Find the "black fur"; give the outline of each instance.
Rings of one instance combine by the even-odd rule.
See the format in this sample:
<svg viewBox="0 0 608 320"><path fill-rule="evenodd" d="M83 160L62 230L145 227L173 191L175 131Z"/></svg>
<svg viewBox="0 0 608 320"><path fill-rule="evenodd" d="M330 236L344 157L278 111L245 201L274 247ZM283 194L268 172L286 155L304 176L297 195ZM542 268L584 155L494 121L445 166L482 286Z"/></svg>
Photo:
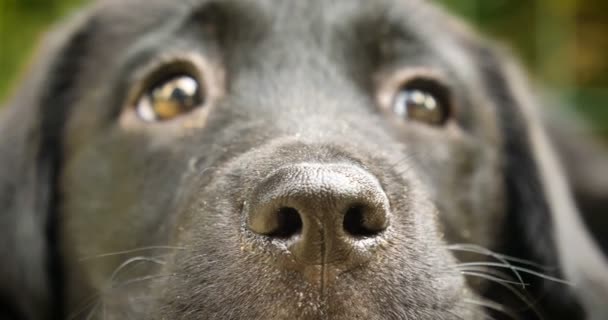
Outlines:
<svg viewBox="0 0 608 320"><path fill-rule="evenodd" d="M48 102L47 108L53 110L52 114L42 119L39 131L47 134L43 135L38 154L38 164L40 172L48 174L48 187L49 201L45 206L47 211L46 234L49 256L47 262L51 293L52 319L63 319L65 315L64 305L63 301L65 297L65 277L63 273L65 268L61 246L62 220L61 211L61 203L62 195L60 185L60 179L64 154L63 135L66 120L76 94L73 90L77 87L73 75L77 73L83 63L82 59L86 54L87 42L90 33L95 31L95 20L91 19L72 35L69 41L69 45L61 50L50 72L50 78L41 99ZM37 112L45 113L44 109Z"/></svg>
<svg viewBox="0 0 608 320"><path fill-rule="evenodd" d="M503 148L507 158L505 165L505 182L508 201L506 205L508 214L502 234L504 239L499 247L501 252L512 256L530 260L545 266L554 266L548 274L563 279L563 274L559 269L559 263L557 249L555 245L553 223L546 198L542 197L543 189L536 163L532 157L531 147L528 141L529 134L526 124L518 110L516 98L511 94L512 90L507 80L497 53L488 48L474 48L480 60L480 67L486 88L497 100L502 102L497 109L505 139ZM549 281L524 275L525 282L532 284L529 293L542 309L541 314L550 319L580 319L584 318L582 309L568 289ZM538 316L529 310L526 316L532 319ZM508 236L513 234L520 234L514 239ZM501 290L494 288L490 290Z"/></svg>

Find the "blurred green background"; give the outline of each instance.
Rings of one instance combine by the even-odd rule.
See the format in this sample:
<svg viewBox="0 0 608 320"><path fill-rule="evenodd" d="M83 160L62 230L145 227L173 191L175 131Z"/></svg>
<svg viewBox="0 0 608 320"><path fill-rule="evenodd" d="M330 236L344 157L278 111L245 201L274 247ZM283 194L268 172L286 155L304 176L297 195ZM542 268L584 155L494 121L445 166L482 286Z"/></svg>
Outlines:
<svg viewBox="0 0 608 320"><path fill-rule="evenodd" d="M608 0L440 0L444 5L473 23L486 33L500 40L517 53L536 80L544 84L592 122L598 134L608 137ZM86 1L82 0L0 0L0 101L8 95L42 33L55 21L68 14Z"/></svg>

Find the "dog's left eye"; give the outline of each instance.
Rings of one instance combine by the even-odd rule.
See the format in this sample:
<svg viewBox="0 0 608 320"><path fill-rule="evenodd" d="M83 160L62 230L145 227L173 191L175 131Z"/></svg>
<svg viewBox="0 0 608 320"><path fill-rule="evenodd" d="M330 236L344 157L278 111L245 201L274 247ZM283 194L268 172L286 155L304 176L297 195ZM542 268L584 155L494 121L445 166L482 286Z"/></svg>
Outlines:
<svg viewBox="0 0 608 320"><path fill-rule="evenodd" d="M395 96L392 107L393 112L406 120L419 121L431 125L439 126L444 124L448 120L450 113L449 99L447 97L447 90L439 84L428 80L415 80L402 87Z"/></svg>
<svg viewBox="0 0 608 320"><path fill-rule="evenodd" d="M177 75L158 82L145 91L143 93L136 104L136 111L139 117L146 121L165 121L190 112L203 104L204 100L201 88L199 82L194 78L188 75Z"/></svg>

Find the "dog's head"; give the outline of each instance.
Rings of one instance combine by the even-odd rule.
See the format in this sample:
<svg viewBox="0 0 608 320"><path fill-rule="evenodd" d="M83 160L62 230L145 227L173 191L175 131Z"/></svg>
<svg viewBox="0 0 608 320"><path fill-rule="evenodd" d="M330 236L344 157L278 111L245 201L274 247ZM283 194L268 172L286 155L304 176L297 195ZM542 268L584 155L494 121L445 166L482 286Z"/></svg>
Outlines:
<svg viewBox="0 0 608 320"><path fill-rule="evenodd" d="M25 80L3 118L0 140L0 192L3 271L0 280L1 312L16 319L66 318L151 319L483 319L494 311L510 317L541 316L569 319L582 316L581 303L593 313L605 262L583 229L563 176L539 123L524 80L507 58L443 13L420 1L163 1L102 1L50 37L31 77Z"/></svg>

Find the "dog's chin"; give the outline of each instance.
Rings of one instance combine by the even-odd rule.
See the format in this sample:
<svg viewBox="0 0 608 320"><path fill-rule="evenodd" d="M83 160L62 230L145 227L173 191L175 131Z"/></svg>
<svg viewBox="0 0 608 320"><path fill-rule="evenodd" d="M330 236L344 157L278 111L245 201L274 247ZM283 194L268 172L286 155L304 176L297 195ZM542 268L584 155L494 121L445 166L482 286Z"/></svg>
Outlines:
<svg viewBox="0 0 608 320"><path fill-rule="evenodd" d="M160 271L160 275L169 274L148 291L161 295L151 300L149 313L160 315L159 319L201 319L337 319L403 319L406 315L410 319L476 319L484 314L481 309L470 302L476 300L459 273L438 272L429 269L427 273L400 265L408 262L392 258L383 259L379 258L364 265L345 270L329 265L312 265L304 270L291 270L276 266L273 258L269 258L266 265L255 258L242 256L231 263L209 258L203 261L190 258L168 265L168 270ZM225 249L217 254L236 254Z"/></svg>
<svg viewBox="0 0 608 320"><path fill-rule="evenodd" d="M374 287L368 284L362 285L350 275L344 275L340 284L323 288L301 281L293 281L288 285L275 284L268 286L261 283L252 283L250 288L224 288L230 295L222 296L208 297L203 293L197 297L192 296L196 289L191 289L181 294L173 294L166 300L164 305L157 306L160 311L153 314L161 314L161 318L199 319L202 315L210 319L317 319L402 319L406 316L411 319L477 319L483 312L467 302L468 292L463 289L458 296L440 302L436 297L415 298L414 289L410 292L394 290L386 283L382 283L379 277ZM208 291L218 290L217 286L209 286ZM254 277L263 281L268 277Z"/></svg>

